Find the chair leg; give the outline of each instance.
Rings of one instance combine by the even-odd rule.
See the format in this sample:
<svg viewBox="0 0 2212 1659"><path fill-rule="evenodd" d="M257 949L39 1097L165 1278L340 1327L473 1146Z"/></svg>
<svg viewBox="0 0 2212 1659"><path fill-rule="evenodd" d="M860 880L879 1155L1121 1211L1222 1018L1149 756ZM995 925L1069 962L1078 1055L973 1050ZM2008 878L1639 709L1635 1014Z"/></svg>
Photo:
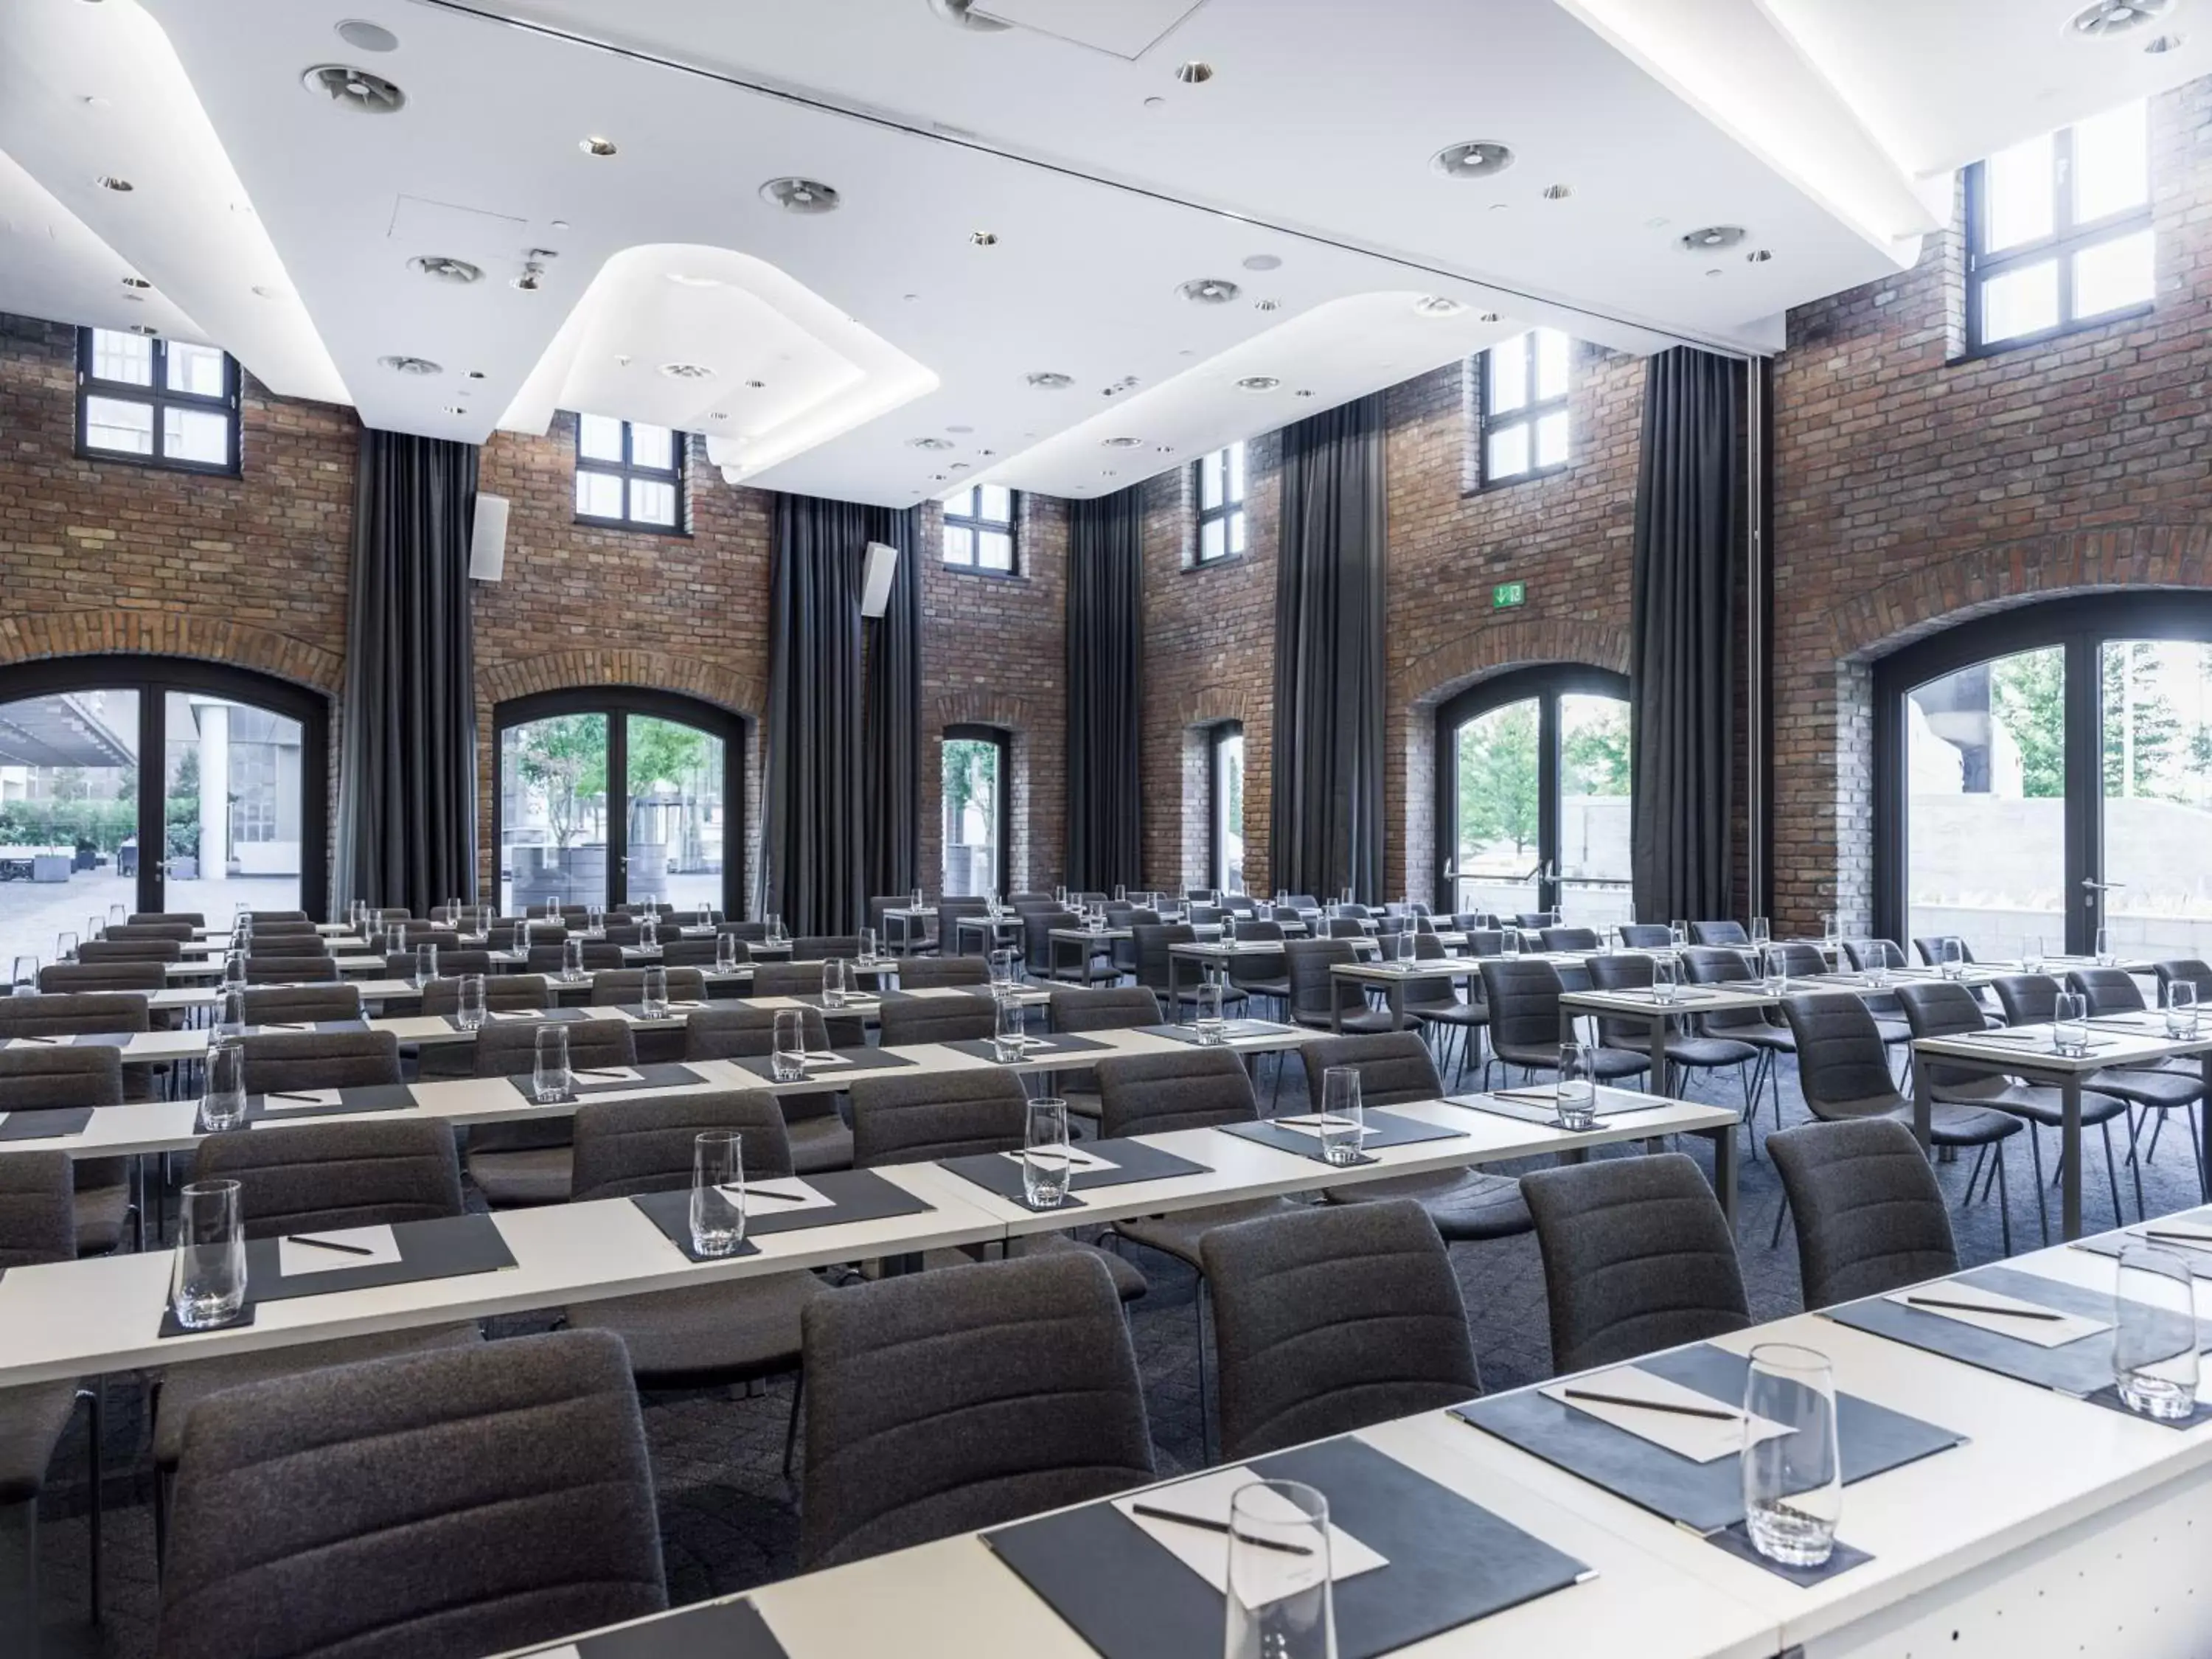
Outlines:
<svg viewBox="0 0 2212 1659"><path fill-rule="evenodd" d="M79 1391L79 1396L88 1401L88 1469L91 1493L88 1529L90 1621L96 1628L101 1623L102 1596L102 1489L103 1484L104 1377L94 1376L88 1387Z"/></svg>
<svg viewBox="0 0 2212 1659"><path fill-rule="evenodd" d="M1206 1279L1200 1275L1194 1290L1197 1346L1197 1390L1200 1420L1202 1462L1210 1467L1214 1461L1216 1440L1209 1406L1209 1391L1207 1387L1208 1313L1209 1298Z"/></svg>
<svg viewBox="0 0 2212 1659"><path fill-rule="evenodd" d="M2197 1130L2195 1106L2185 1106L2183 1109L2186 1128L2186 1136L2191 1146L2198 1176L2201 1201L2212 1194L2212 1187L2208 1187L2207 1175L2203 1156L2201 1140Z"/></svg>
<svg viewBox="0 0 2212 1659"><path fill-rule="evenodd" d="M1995 1145L1993 1162L2000 1205L2002 1237L2003 1254L2008 1258L2014 1251L2009 1221L2008 1183L2005 1179L2004 1147L2001 1142Z"/></svg>
<svg viewBox="0 0 2212 1659"><path fill-rule="evenodd" d="M793 1480L796 1440L801 1419L805 1376L803 1369L795 1376L792 1405L788 1418L782 1466L783 1479L788 1487Z"/></svg>
<svg viewBox="0 0 2212 1659"><path fill-rule="evenodd" d="M2142 1178L2142 1164L2136 1152L2139 1131L2139 1120L2133 1106L2130 1105L2127 1110L2130 1145L2129 1164L2140 1218L2146 1218L2145 1203Z"/></svg>
<svg viewBox="0 0 2212 1659"><path fill-rule="evenodd" d="M2034 1172L2034 1183L2037 1198L2041 1243L2046 1247L2050 1244L2046 1201L2044 1187L2039 1137L2034 1124L2031 1122L2027 1128ZM2109 1158L2109 1140L2106 1147Z"/></svg>
<svg viewBox="0 0 2212 1659"><path fill-rule="evenodd" d="M1989 1148L1985 1146L1978 1149L1975 1161L1970 1170L1959 1206L1962 1212L1972 1200L1972 1196L1988 1152Z"/></svg>
<svg viewBox="0 0 2212 1659"><path fill-rule="evenodd" d="M1785 1194L1778 1210L1777 1217L1770 1243L1770 1249L1778 1249L1784 1221L1789 1214L1789 1203Z"/></svg>

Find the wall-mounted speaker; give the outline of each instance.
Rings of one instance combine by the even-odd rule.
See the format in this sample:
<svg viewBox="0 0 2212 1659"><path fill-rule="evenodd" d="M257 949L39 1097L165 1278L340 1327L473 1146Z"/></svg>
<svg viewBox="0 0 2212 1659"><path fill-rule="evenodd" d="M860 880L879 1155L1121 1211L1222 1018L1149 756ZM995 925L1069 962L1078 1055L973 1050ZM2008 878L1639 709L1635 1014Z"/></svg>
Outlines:
<svg viewBox="0 0 2212 1659"><path fill-rule="evenodd" d="M477 496L469 556L468 575L474 580L495 582L502 580L510 504L507 498L480 491Z"/></svg>
<svg viewBox="0 0 2212 1659"><path fill-rule="evenodd" d="M886 614L899 556L898 550L888 544L871 542L866 549L862 604L863 617L878 620Z"/></svg>

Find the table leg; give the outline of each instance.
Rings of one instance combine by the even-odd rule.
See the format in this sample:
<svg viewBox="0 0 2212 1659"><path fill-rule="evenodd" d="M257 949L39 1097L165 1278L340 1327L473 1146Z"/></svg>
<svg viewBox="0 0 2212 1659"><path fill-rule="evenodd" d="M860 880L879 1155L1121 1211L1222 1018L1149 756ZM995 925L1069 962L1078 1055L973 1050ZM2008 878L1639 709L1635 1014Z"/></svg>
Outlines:
<svg viewBox="0 0 2212 1659"><path fill-rule="evenodd" d="M1705 1132L1714 1148L1713 1181L1717 1197L1733 1232L1736 1216L1738 1191L1738 1145L1732 1127Z"/></svg>
<svg viewBox="0 0 2212 1659"><path fill-rule="evenodd" d="M1394 1032L1407 1029L1407 1021L1404 1011L1404 982L1401 979L1390 981L1386 993L1386 996L1389 1010L1392 1017L1392 1029Z"/></svg>
<svg viewBox="0 0 2212 1659"><path fill-rule="evenodd" d="M2061 1081L2063 1121L2061 1128L2062 1187L2062 1237L2069 1243L2081 1237L2081 1079L2078 1073L2068 1073Z"/></svg>
<svg viewBox="0 0 2212 1659"><path fill-rule="evenodd" d="M1170 1024L1179 1024L1179 983L1181 958L1171 951L1168 954L1167 969L1168 987L1168 1005L1165 1016Z"/></svg>
<svg viewBox="0 0 2212 1659"><path fill-rule="evenodd" d="M1932 1133L1932 1107L1929 1068L1924 1057L1916 1048L1913 1052L1911 1064L1912 1088L1912 1126L1914 1133L1924 1150L1930 1146Z"/></svg>
<svg viewBox="0 0 2212 1659"><path fill-rule="evenodd" d="M2212 1202L2212 1185L2208 1185L2207 1170L2212 1170L2212 1050L2209 1050L2200 1056L2200 1070L2207 1089L2207 1098L2197 1104L2200 1163L2200 1199Z"/></svg>
<svg viewBox="0 0 2212 1659"><path fill-rule="evenodd" d="M1666 1055L1667 1016L1661 1012L1654 1014L1650 1028L1647 1054L1651 1064L1650 1079L1657 1093L1667 1097L1675 1097L1671 1065Z"/></svg>
<svg viewBox="0 0 2212 1659"><path fill-rule="evenodd" d="M1333 1034L1341 1035L1343 1006L1341 997L1341 989L1343 982L1335 981L1332 975L1329 983L1331 1003L1331 1028Z"/></svg>

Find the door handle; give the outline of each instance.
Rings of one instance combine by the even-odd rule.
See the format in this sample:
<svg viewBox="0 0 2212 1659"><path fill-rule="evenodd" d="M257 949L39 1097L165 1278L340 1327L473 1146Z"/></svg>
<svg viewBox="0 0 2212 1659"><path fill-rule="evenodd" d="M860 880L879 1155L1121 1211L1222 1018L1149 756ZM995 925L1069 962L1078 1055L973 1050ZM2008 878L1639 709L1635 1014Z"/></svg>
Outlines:
<svg viewBox="0 0 2212 1659"><path fill-rule="evenodd" d="M2085 878L2081 884L2083 889L2094 890L2124 890L2126 884L2100 881Z"/></svg>

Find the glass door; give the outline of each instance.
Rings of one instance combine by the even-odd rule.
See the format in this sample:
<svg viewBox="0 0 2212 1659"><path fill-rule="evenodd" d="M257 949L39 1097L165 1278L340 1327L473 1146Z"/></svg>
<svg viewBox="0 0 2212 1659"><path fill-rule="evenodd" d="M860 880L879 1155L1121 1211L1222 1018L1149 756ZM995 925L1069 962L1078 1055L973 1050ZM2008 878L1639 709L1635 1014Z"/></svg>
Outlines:
<svg viewBox="0 0 2212 1659"><path fill-rule="evenodd" d="M622 851L617 854L615 878L623 902L669 903L684 911L723 908L726 822L724 789L725 744L720 738L681 721L632 712L623 718L627 793Z"/></svg>
<svg viewBox="0 0 2212 1659"><path fill-rule="evenodd" d="M1455 741L1458 777L1453 910L1492 912L1507 918L1546 908L1540 841L1540 711L1538 699L1526 698L1492 709L1457 726Z"/></svg>
<svg viewBox="0 0 2212 1659"><path fill-rule="evenodd" d="M1246 891L1244 812L1245 742L1242 724L1230 723L1216 727L1211 740L1211 805L1210 843L1212 850L1211 882L1219 891L1238 895Z"/></svg>
<svg viewBox="0 0 2212 1659"><path fill-rule="evenodd" d="M2087 872L2081 890L2086 925L2109 930L2112 951L2123 960L2203 959L2212 951L2212 647L2192 640L2104 640L2099 652L2100 811L2094 868Z"/></svg>
<svg viewBox="0 0 2212 1659"><path fill-rule="evenodd" d="M1573 924L1604 930L1634 920L1630 836L1631 767L1629 705L1625 698L1599 693L1566 693L1559 697L1559 790L1556 863L1559 886L1555 902Z"/></svg>
<svg viewBox="0 0 2212 1659"><path fill-rule="evenodd" d="M959 726L948 729L943 742L939 806L942 831L942 893L947 896L979 896L1006 890L1004 874L1007 824L1008 744L1006 733L990 726Z"/></svg>
<svg viewBox="0 0 2212 1659"><path fill-rule="evenodd" d="M499 906L502 915L542 914L548 906L611 906L622 901L612 885L607 823L609 716L602 712L553 715L504 728L500 732L501 815Z"/></svg>
<svg viewBox="0 0 2212 1659"><path fill-rule="evenodd" d="M140 693L128 688L50 693L0 704L0 969L27 957L46 965L106 922L117 905L126 914L140 910Z"/></svg>

